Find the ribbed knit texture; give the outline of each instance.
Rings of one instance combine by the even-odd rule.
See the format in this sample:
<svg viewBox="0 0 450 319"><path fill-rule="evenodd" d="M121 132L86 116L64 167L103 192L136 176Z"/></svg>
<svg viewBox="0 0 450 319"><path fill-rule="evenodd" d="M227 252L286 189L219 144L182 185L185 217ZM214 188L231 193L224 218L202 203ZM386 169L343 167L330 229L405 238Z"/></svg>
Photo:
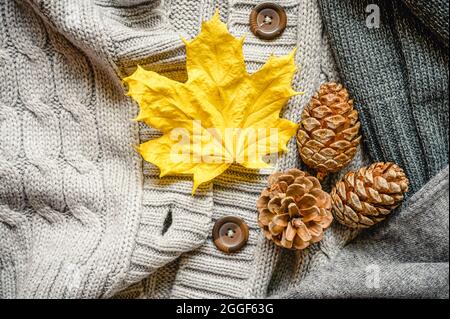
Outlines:
<svg viewBox="0 0 450 319"><path fill-rule="evenodd" d="M448 67L448 48L433 35L437 33L448 40L448 1L406 1L410 7L406 6L402 1L360 1L348 0L338 1L320 0L324 21L342 78L355 100L355 107L359 110L364 134L363 139L373 159L380 161L394 161L405 169L411 182L411 195L448 164L449 139L448 122L449 121L448 98L449 72ZM379 28L368 29L365 22L368 15L365 10L370 3L379 6L381 22ZM419 19L410 11L412 6L414 11L421 13ZM425 19L432 31L422 23L420 18Z"/></svg>

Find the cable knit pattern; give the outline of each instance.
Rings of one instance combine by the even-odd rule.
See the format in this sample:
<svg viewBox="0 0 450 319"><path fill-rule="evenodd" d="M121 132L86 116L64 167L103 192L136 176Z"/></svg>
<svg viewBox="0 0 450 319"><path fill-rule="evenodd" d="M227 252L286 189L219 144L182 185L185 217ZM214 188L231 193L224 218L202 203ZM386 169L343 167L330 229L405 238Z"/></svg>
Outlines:
<svg viewBox="0 0 450 319"><path fill-rule="evenodd" d="M23 108L23 121L28 124L23 131L23 150L26 160L24 179L25 192L30 204L36 213L45 218L50 222L60 219L58 212L63 209L62 180L59 157L61 142L57 110L53 101L54 93L52 74L48 71L51 67L48 55L44 52L47 41L47 35L40 20L34 14L28 6L18 11L14 9L15 5L13 1L7 8L7 15L12 44L18 52L14 56L14 64L21 67L16 68L17 78L17 85ZM22 29L25 25L27 29L24 33Z"/></svg>
<svg viewBox="0 0 450 319"><path fill-rule="evenodd" d="M2 89L0 95L0 226L0 289L2 297L100 297L118 286L123 287L123 283L138 220L139 188L139 159L132 151L132 146L127 142L119 142L124 137L137 138L136 132L129 123L135 112L135 107L110 85L111 80L103 71L91 66L91 62L61 35L48 28L27 3L20 1L9 1L1 5L0 25L1 31L0 53ZM112 179L119 179L112 186L104 187ZM108 123L115 123L120 119L111 132ZM122 211L128 211L127 216L119 216ZM114 135L123 136L115 141ZM126 195L127 201L120 201Z"/></svg>

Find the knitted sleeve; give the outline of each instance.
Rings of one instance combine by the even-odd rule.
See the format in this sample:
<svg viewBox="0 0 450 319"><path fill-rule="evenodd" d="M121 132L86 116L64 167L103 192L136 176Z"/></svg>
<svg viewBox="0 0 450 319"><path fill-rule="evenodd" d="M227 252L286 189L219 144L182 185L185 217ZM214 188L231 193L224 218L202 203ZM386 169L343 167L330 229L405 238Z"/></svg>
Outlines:
<svg viewBox="0 0 450 319"><path fill-rule="evenodd" d="M55 30L64 36L77 47L94 60L98 64L106 68L108 72L114 72L112 79L117 79L130 74L138 63L146 65L153 64L175 63L184 60L184 45L179 34L173 28L169 22L169 9L164 1L159 2L155 1L101 0L74 1L66 0L23 0L29 3L42 18Z"/></svg>

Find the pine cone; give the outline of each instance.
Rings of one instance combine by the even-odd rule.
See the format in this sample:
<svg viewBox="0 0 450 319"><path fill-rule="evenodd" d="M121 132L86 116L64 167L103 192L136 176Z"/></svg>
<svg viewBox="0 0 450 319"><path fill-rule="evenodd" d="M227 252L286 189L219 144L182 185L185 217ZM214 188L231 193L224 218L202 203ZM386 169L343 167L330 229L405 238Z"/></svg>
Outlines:
<svg viewBox="0 0 450 319"><path fill-rule="evenodd" d="M340 84L332 83L326 83L321 86L319 92L314 95L308 106L304 109L297 136L298 151L304 163L310 167L318 171L317 177L321 181L328 173L336 172L340 170L349 163L356 153L361 137L359 133L360 123L358 120L358 112L353 107L353 100L349 99L348 91Z"/></svg>
<svg viewBox="0 0 450 319"><path fill-rule="evenodd" d="M269 178L269 187L263 190L261 195L257 202L258 216L258 224L262 228L266 238L272 240L278 245L285 248L302 249L308 247L312 243L320 241L323 236L323 230L327 228L331 223L333 219L331 211L331 199L329 194L322 190L321 184L317 179L298 169L290 169L283 173L279 172L272 174Z"/></svg>
<svg viewBox="0 0 450 319"><path fill-rule="evenodd" d="M352 228L367 228L385 219L388 214L400 204L408 190L408 180L404 172L400 167L393 163L384 163L375 163L356 172L349 172L340 180L332 190L331 194L332 200L332 209L334 217L342 224Z"/></svg>

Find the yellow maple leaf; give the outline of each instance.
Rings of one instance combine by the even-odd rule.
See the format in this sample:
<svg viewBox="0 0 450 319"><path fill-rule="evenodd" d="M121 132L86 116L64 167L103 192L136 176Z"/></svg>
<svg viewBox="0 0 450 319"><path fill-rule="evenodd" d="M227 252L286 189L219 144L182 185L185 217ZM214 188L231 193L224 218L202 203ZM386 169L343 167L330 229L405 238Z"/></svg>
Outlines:
<svg viewBox="0 0 450 319"><path fill-rule="evenodd" d="M242 50L244 37L237 39L230 34L216 11L212 19L202 24L201 33L191 41L183 40L186 46L188 80L184 83L171 80L152 71L147 71L140 67L129 77L123 78L128 87L128 95L137 101L140 107L140 112L136 119L162 131L162 136L144 143L137 148L145 160L160 167L160 176L179 174L193 174L193 195L199 185L211 180L222 173L233 163L238 163L247 168L259 169L269 165L263 160L263 156L287 150L286 143L296 133L297 124L279 117L282 108L293 95L300 94L291 88L292 77L296 71L294 60L295 49L291 54L281 57L271 56L262 68L253 74L247 74Z"/></svg>

